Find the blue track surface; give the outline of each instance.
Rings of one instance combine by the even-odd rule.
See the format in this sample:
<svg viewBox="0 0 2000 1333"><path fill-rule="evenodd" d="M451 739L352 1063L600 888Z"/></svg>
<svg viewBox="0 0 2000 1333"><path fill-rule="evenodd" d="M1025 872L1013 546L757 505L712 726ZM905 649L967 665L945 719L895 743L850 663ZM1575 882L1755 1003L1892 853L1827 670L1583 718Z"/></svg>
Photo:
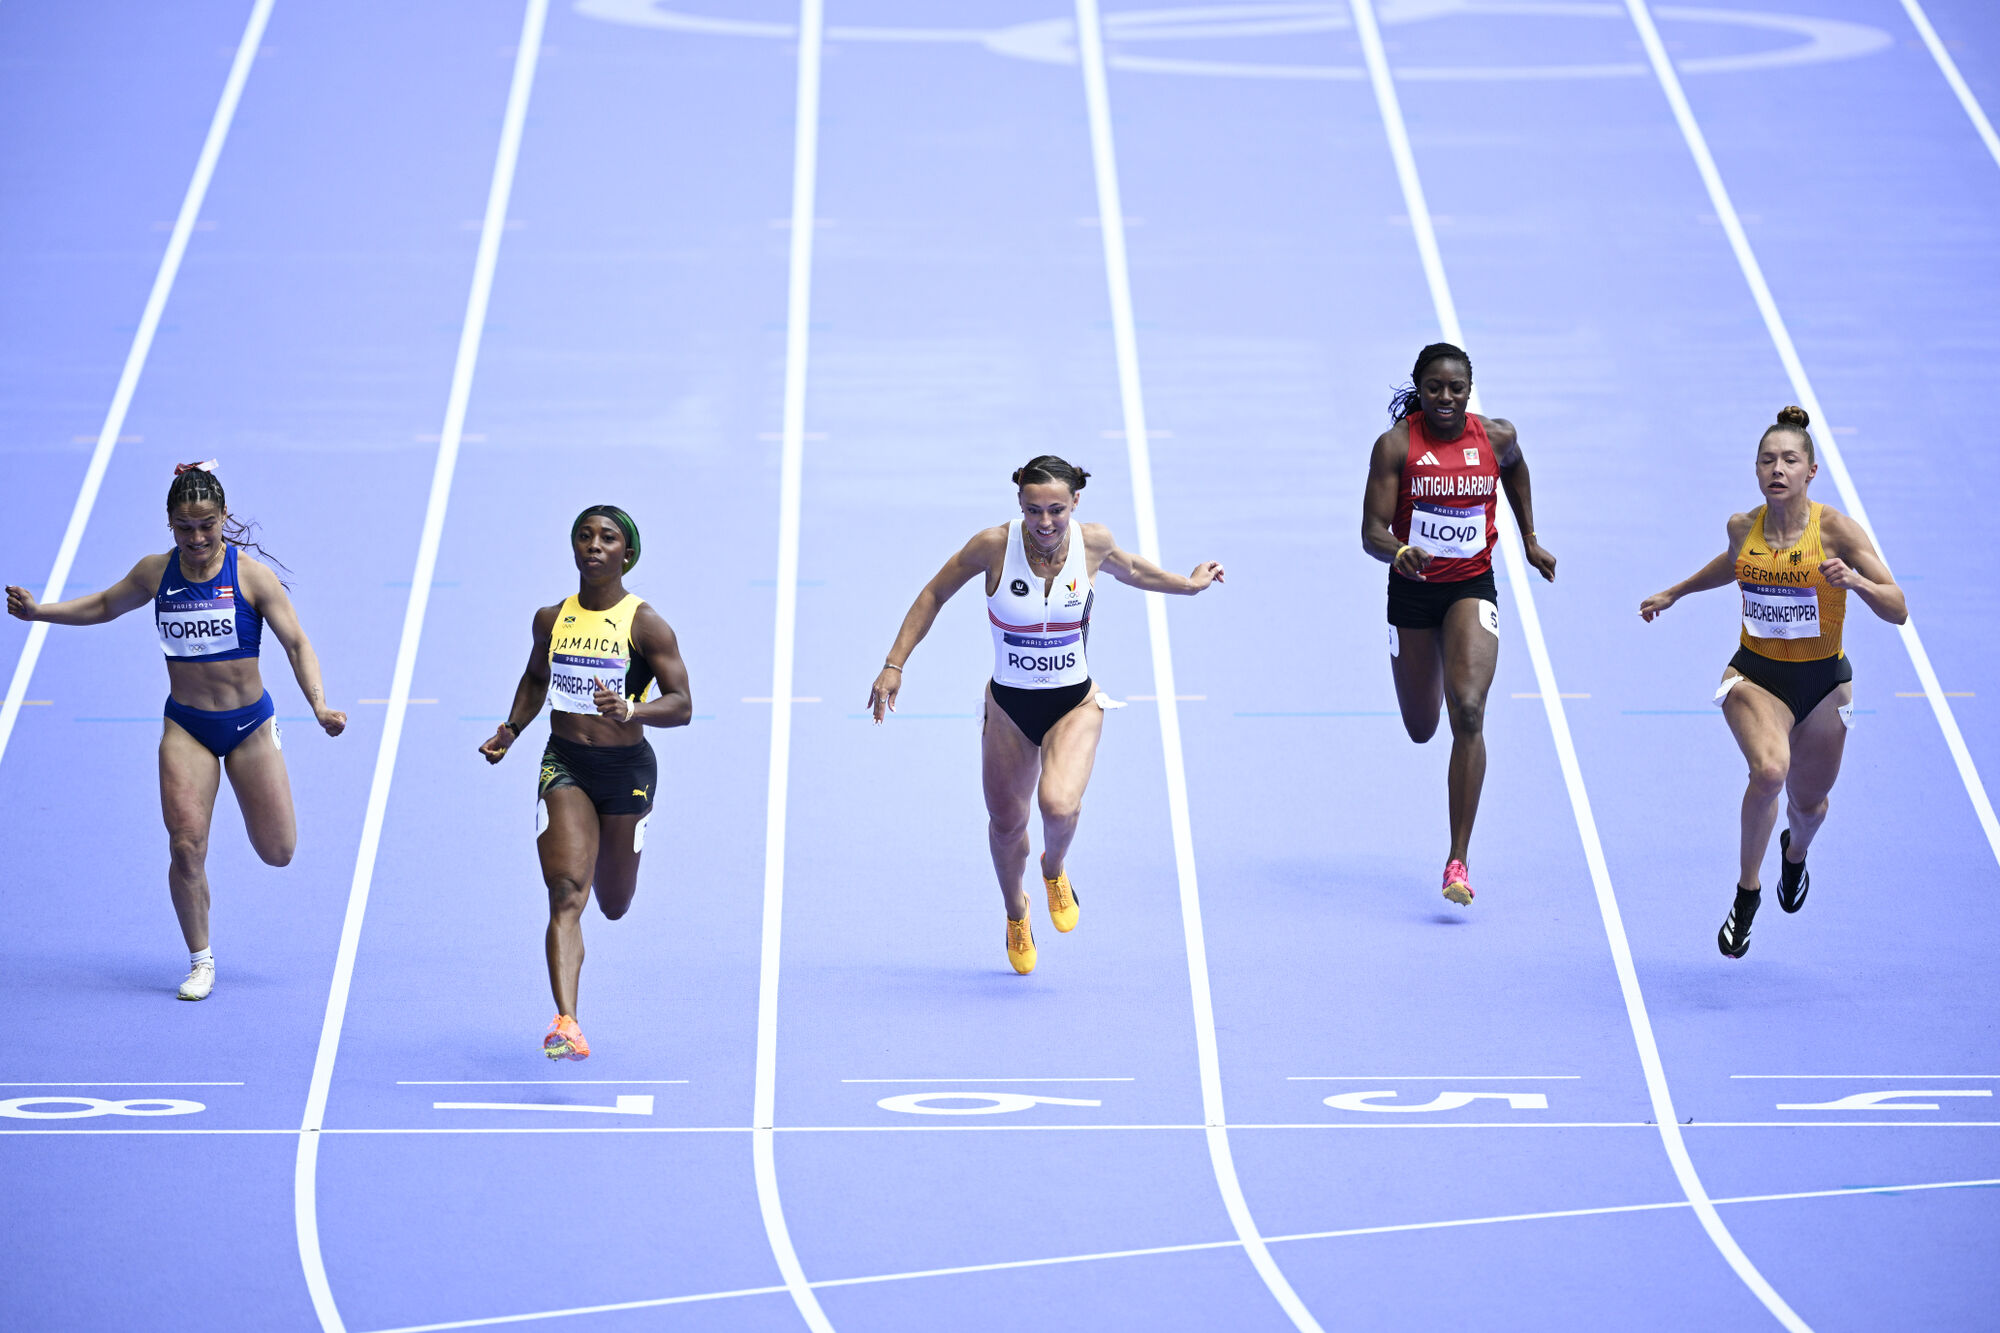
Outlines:
<svg viewBox="0 0 2000 1333"><path fill-rule="evenodd" d="M1393 382L1440 326L1346 2L1107 11L1109 88L1163 564L1227 563L1227 587L1168 608L1181 766L1160 706L1143 597L1103 581L1091 665L1114 697L1071 868L1088 910L1025 980L1006 968L979 803L977 698L989 661L975 595L953 602L914 659L893 724L868 726L861 699L910 596L972 531L1008 517L1010 469L1052 451L1093 470L1083 512L1137 549L1139 521L1075 19L1062 4L832 0L822 55L791 704L772 704L800 43L784 0L559 0L549 11L405 710L389 703L523 20L519 6L276 3L77 552L66 595L106 586L166 541L159 505L174 462L209 457L280 558L349 731L329 741L269 654L301 829L292 867L258 863L225 795L209 856L221 983L204 1005L171 1002L180 967L153 776L163 684L146 616L48 634L0 759L9 840L0 1003L25 1027L0 1061L0 1177L10 1192L0 1325L31 1330L156 1328L180 1311L224 1329L475 1327L808 1328L771 1235L779 1212L826 1325L837 1329L1774 1328L1774 1300L1814 1329L1991 1327L2000 1304L2000 1091L1995 854L1898 633L1853 607L1857 718L1804 914L1766 913L1742 963L1714 951L1734 869L1741 758L1708 699L1736 632L1726 591L1642 625L1635 605L1716 553L1728 514L1754 504L1750 443L1795 391L1623 4L1377 0L1400 100L1487 411L1518 423L1558 581L1532 590L1638 989L1622 986L1518 603L1505 579L1472 910L1439 900L1445 749L1403 736L1383 651L1382 570L1355 543L1366 454ZM2000 462L1985 444L1985 383L2000 343L2000 171L1898 0L1722 0L1654 13L1980 773L2000 774L1995 584L1965 580ZM0 2L0 444L10 468L0 581L44 587L250 6ZM632 510L647 538L632 584L675 625L692 675L696 722L658 737L661 793L634 911L586 923L585 1064L542 1061L544 900L530 842L536 729L497 771L474 753L512 696L534 611L573 587L563 525L604 499ZM2000 20L1976 0L1931 0L1926 10L1978 101L2000 112ZM1661 1087L1749 1280L1697 1218L1653 1120ZM775 1088L775 1179L752 1171L760 1022ZM773 725L790 717L782 864L766 867ZM1222 1180L1233 1179L1283 1281L1250 1262ZM1194 879L1176 865L1172 786L1185 773ZM1643 1003L1665 1078L1649 1087L1627 1002ZM378 827L366 813L383 742L400 742ZM369 889L348 971L338 962L360 864ZM1218 1080L1204 1093L1201 1013L1213 1012ZM138 1097L200 1104L179 1116L119 1114ZM1785 1109L1902 1090L1885 1108ZM10 673L30 636L6 619L0 661Z"/></svg>

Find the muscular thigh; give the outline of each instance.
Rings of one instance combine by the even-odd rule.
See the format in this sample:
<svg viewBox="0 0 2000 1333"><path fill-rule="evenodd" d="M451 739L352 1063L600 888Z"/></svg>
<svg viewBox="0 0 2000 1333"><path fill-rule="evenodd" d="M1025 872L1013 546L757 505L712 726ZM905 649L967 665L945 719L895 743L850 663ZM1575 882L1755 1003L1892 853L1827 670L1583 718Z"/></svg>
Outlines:
<svg viewBox="0 0 2000 1333"><path fill-rule="evenodd" d="M221 764L208 749L175 722L168 720L165 724L158 755L163 819L170 834L192 832L205 834L208 829L220 780Z"/></svg>
<svg viewBox="0 0 2000 1333"><path fill-rule="evenodd" d="M1723 713L1742 753L1752 767L1771 766L1787 768L1791 761L1791 737L1794 718L1787 704L1749 679L1741 677L1723 698ZM1725 671L1724 680L1739 676L1734 670Z"/></svg>
<svg viewBox="0 0 2000 1333"><path fill-rule="evenodd" d="M989 812L996 814L1012 813L1024 809L1034 790L1042 759L1042 752L1025 735L994 699L989 688L984 695L984 720L982 730L982 783Z"/></svg>
<svg viewBox="0 0 2000 1333"><path fill-rule="evenodd" d="M1495 674L1499 640L1497 630L1497 606L1483 599L1466 597L1453 603L1447 610L1442 631L1443 674L1446 691L1454 701L1471 701L1483 703Z"/></svg>
<svg viewBox="0 0 2000 1333"><path fill-rule="evenodd" d="M1090 778L1103 726L1104 712L1096 703L1094 692L1053 725L1043 739L1040 790L1044 796L1059 803L1080 801Z"/></svg>
<svg viewBox="0 0 2000 1333"><path fill-rule="evenodd" d="M1391 626L1395 651L1391 658L1392 674L1400 704L1406 717L1423 717L1434 720L1442 700L1443 678L1442 629L1402 628Z"/></svg>
<svg viewBox="0 0 2000 1333"><path fill-rule="evenodd" d="M644 840L643 825L649 815L607 815L599 817L599 839L594 871L594 884L600 909L610 916L620 915L636 893L637 878Z"/></svg>
<svg viewBox="0 0 2000 1333"><path fill-rule="evenodd" d="M1816 805L1830 790L1837 778L1843 756L1848 723L1841 710L1852 704L1852 682L1843 682L1825 697L1793 730L1790 737L1791 756L1788 786L1794 797L1802 806Z"/></svg>
<svg viewBox="0 0 2000 1333"><path fill-rule="evenodd" d="M276 721L272 718L230 752L223 764L253 840L264 833L281 840L290 840L294 825L294 809L286 768L276 734Z"/></svg>
<svg viewBox="0 0 2000 1333"><path fill-rule="evenodd" d="M592 802L582 790L574 786L561 786L546 791L540 798L546 821L537 838L537 849L545 880L565 879L586 886L591 883L599 850L599 817Z"/></svg>

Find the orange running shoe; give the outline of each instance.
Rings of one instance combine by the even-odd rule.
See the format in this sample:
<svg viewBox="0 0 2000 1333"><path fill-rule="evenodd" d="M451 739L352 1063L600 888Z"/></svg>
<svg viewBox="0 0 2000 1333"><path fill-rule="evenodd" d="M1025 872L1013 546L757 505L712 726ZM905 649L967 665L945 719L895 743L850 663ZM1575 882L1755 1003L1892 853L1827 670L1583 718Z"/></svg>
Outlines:
<svg viewBox="0 0 2000 1333"><path fill-rule="evenodd" d="M1463 862L1453 858L1445 869L1442 893L1446 899L1460 906L1469 906L1475 896L1469 882L1469 871Z"/></svg>
<svg viewBox="0 0 2000 1333"><path fill-rule="evenodd" d="M549 1059L564 1059L579 1061L589 1057L590 1049L575 1019L568 1015L558 1015L552 1021L544 1039L543 1052Z"/></svg>
<svg viewBox="0 0 2000 1333"><path fill-rule="evenodd" d="M1010 962L1016 972L1023 975L1031 973L1036 966L1037 954L1029 921L1025 917L1021 919L1007 918L1007 951Z"/></svg>
<svg viewBox="0 0 2000 1333"><path fill-rule="evenodd" d="M1059 932L1066 933L1074 929L1078 921L1080 900L1075 893L1065 871L1053 879L1044 876L1049 911L1052 922Z"/></svg>

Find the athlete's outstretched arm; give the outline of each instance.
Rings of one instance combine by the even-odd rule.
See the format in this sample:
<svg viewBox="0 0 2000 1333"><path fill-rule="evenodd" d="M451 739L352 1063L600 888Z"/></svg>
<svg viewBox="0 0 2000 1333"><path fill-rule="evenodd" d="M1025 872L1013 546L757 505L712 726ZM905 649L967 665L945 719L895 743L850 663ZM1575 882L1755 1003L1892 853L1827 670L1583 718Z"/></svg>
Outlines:
<svg viewBox="0 0 2000 1333"><path fill-rule="evenodd" d="M88 625L108 622L144 605L153 598L169 557L161 554L142 558L126 577L108 589L59 603L40 605L27 589L11 585L6 588L9 613L19 619L67 625Z"/></svg>
<svg viewBox="0 0 2000 1333"><path fill-rule="evenodd" d="M561 603L537 610L533 623L533 643L531 654L505 721L497 727L493 736L478 748L490 763L497 764L522 731L538 716L546 699L549 682L549 657L553 627Z"/></svg>
<svg viewBox="0 0 2000 1333"><path fill-rule="evenodd" d="M1101 568L1109 570L1117 581L1144 591L1193 596L1212 584L1224 582L1224 567L1217 561L1206 561L1198 564L1190 575L1184 577L1167 572L1143 557L1123 550L1118 545L1107 527L1100 524L1085 524L1084 537L1098 559Z"/></svg>
<svg viewBox="0 0 2000 1333"><path fill-rule="evenodd" d="M677 637L664 619L648 603L642 603L634 622L634 643L654 670L659 691L658 696L636 706L627 719L655 727L687 726L692 716L692 703L686 668L679 651Z"/></svg>
<svg viewBox="0 0 2000 1333"><path fill-rule="evenodd" d="M917 595L871 688L868 706L877 725L884 721L885 711L893 711L902 680L902 666L927 634L943 604L975 576L987 574L1004 563L1008 526L1002 525L979 532L939 570Z"/></svg>
<svg viewBox="0 0 2000 1333"><path fill-rule="evenodd" d="M1643 620L1649 622L1686 595L1725 586L1734 580L1735 556L1749 530L1751 518L1748 514L1732 515L1727 526L1727 545L1724 551L1687 578L1667 589L1643 599L1639 610Z"/></svg>
<svg viewBox="0 0 2000 1333"><path fill-rule="evenodd" d="M315 719L330 736L338 736L344 729L347 719L345 713L327 706L318 662L314 648L298 621L295 610L282 583L268 567L247 556L239 556L238 567L243 591L285 650L300 688L314 710Z"/></svg>
<svg viewBox="0 0 2000 1333"><path fill-rule="evenodd" d="M1823 511L1822 530L1832 541L1822 543L1828 558L1820 565L1820 572L1832 585L1854 592L1879 617L1893 624L1904 624L1908 618L1907 604L1903 591L1875 549L1866 532L1852 519L1829 508Z"/></svg>
<svg viewBox="0 0 2000 1333"><path fill-rule="evenodd" d="M1399 574L1417 579L1433 557L1418 546L1402 544L1394 535L1392 526L1398 504L1402 468L1407 458L1408 442L1406 430L1393 428L1379 436L1372 449L1364 500L1362 543L1365 551L1376 559L1391 564Z"/></svg>
<svg viewBox="0 0 2000 1333"><path fill-rule="evenodd" d="M1547 581L1554 581L1556 558L1539 544L1535 530L1529 470L1519 445L1517 430L1509 420L1486 417L1485 423L1498 466L1501 482L1523 540L1528 561Z"/></svg>

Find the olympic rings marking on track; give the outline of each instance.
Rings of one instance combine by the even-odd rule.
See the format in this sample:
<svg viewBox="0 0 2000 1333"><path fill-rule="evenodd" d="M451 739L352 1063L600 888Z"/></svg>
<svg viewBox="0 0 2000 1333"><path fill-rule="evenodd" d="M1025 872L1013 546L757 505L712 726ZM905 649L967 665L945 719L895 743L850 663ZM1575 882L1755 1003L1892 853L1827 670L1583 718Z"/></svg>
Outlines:
<svg viewBox="0 0 2000 1333"><path fill-rule="evenodd" d="M1038 1104L1089 1107L1102 1107L1101 1100L1040 1096L1021 1093L935 1091L897 1095L881 1099L876 1103L881 1109L909 1114L938 1115L985 1115L1017 1112L1030 1109ZM970 1106L940 1106L930 1104L939 1101L983 1103Z"/></svg>
<svg viewBox="0 0 2000 1333"><path fill-rule="evenodd" d="M1840 18L1661 4L1654 13L1668 24L1755 30L1793 37L1792 44L1763 50L1730 51L1741 39L1718 42L1728 53L1677 58L1676 65L1685 74L1739 72L1856 58L1892 47L1895 39L1881 28ZM1120 48L1146 43L1272 38L1352 30L1352 19L1345 0L1296 0L1280 3L1128 10L1104 14L1105 39ZM1074 19L1060 16L992 29L829 26L825 37L833 42L971 43L998 55L1040 63L1076 63ZM1625 19L1624 6L1604 0L1383 0L1380 21L1386 28L1439 19ZM797 36L794 24L683 13L668 7L670 0L575 0L576 13L593 19L700 35L788 40ZM1368 78L1363 65L1302 64L1141 55L1122 48L1110 54L1108 64L1125 71L1201 77L1357 81ZM1395 74L1405 80L1532 80L1652 77L1649 65L1636 59L1559 64L1502 66L1398 64Z"/></svg>
<svg viewBox="0 0 2000 1333"><path fill-rule="evenodd" d="M90 1097L27 1096L0 1101L0 1117L28 1119L72 1119L114 1115L148 1117L192 1114L208 1109L203 1103L186 1100L159 1098L112 1100ZM82 1109L48 1111L29 1108L48 1105L77 1107Z"/></svg>

